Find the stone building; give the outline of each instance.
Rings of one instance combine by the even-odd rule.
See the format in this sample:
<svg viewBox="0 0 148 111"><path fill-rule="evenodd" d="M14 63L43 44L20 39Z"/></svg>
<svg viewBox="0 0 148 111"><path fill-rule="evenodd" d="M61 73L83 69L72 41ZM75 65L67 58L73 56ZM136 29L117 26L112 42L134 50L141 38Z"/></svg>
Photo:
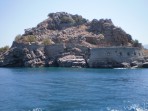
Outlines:
<svg viewBox="0 0 148 111"><path fill-rule="evenodd" d="M110 65L114 67L118 64L125 62L130 63L134 61L140 61L144 60L144 55L142 49L134 47L108 47L104 48L94 48L90 49L90 56L88 61L89 67L101 67L99 66L103 67L105 64L108 68L109 66Z"/></svg>

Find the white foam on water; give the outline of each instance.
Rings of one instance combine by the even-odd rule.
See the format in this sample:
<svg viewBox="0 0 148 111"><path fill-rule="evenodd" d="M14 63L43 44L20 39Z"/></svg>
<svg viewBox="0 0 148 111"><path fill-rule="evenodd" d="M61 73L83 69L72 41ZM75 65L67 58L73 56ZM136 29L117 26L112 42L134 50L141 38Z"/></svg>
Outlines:
<svg viewBox="0 0 148 111"><path fill-rule="evenodd" d="M129 69L127 68L112 68L115 69Z"/></svg>
<svg viewBox="0 0 148 111"><path fill-rule="evenodd" d="M110 109L112 110L107 110L110 111L121 111L116 109Z"/></svg>
<svg viewBox="0 0 148 111"><path fill-rule="evenodd" d="M107 107L107 111L148 111L148 109L144 107L139 106L141 105L134 104L133 105L126 107L123 108L125 109L119 109Z"/></svg>
<svg viewBox="0 0 148 111"><path fill-rule="evenodd" d="M44 111L40 108L35 108L31 110L28 111Z"/></svg>
<svg viewBox="0 0 148 111"><path fill-rule="evenodd" d="M140 106L141 105L134 104L129 107L127 107L128 111L148 111L148 109L145 108Z"/></svg>
<svg viewBox="0 0 148 111"><path fill-rule="evenodd" d="M116 109L113 108L113 109L109 107L107 107L107 111L121 111Z"/></svg>

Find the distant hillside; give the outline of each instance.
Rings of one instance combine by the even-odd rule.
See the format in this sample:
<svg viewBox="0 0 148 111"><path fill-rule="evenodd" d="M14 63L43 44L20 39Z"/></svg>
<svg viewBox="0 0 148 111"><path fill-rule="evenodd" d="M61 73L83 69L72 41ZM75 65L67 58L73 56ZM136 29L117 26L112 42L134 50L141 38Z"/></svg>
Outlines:
<svg viewBox="0 0 148 111"><path fill-rule="evenodd" d="M145 47L144 48L148 49L148 44L143 46Z"/></svg>

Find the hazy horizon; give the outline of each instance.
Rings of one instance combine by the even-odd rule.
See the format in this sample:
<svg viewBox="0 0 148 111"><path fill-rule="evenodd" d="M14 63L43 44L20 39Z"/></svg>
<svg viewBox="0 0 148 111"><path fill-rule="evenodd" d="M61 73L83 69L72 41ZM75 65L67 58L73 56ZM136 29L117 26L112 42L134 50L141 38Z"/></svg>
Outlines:
<svg viewBox="0 0 148 111"><path fill-rule="evenodd" d="M91 20L95 18L96 19L102 19L100 18L108 19L112 19L113 22L115 26L119 26L120 27L125 31L132 36L133 39L137 39L143 44L148 44L146 36L148 35L148 30L147 32L148 26L148 14L145 14L148 10L147 6L148 2L147 0L129 0L131 1L125 0L124 1L118 0L102 0L104 1L99 0L95 0L87 1L83 0L79 1L75 1L63 0L64 1L53 0L55 1L47 0L42 1L38 0L1 0L0 3L0 11L1 15L0 26L1 33L0 34L0 47L7 45L11 46L12 43L16 35L24 33L24 29L35 27L36 25L46 19L48 14L50 13L61 12L66 12L72 14L76 14L81 15L85 18Z"/></svg>

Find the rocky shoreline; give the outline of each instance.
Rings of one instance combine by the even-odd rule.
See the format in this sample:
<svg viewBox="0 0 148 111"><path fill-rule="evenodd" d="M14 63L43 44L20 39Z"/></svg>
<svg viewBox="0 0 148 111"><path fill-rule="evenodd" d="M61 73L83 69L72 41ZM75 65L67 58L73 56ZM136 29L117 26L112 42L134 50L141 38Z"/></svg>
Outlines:
<svg viewBox="0 0 148 111"><path fill-rule="evenodd" d="M96 65L91 66L90 63L90 48L82 47L81 48L77 45L74 49L72 46L72 48L68 53L67 49L68 45L67 47L62 44L60 44L45 46L35 44L27 45L29 44L16 43L14 42L12 48L3 54L3 55L5 59L2 59L0 62L0 67L68 67L87 68L147 68L148 66L148 59L140 58L138 60L138 58L132 61L126 62L128 61L118 62L114 60L107 61L102 59L101 62L95 63L97 60L94 62L92 63ZM79 48L79 49L77 48L78 46Z"/></svg>
<svg viewBox="0 0 148 111"><path fill-rule="evenodd" d="M47 19L37 25L37 26L30 29L26 29L24 34L16 36L15 40L10 48L5 52L0 54L0 67L76 67L81 68L79 67L94 68L148 68L148 59L144 57L142 45L136 41L132 39L132 36L128 34L122 29L116 26L112 23L111 19L104 19L88 21L88 20L79 15L74 15L63 12L53 13L49 14Z"/></svg>

